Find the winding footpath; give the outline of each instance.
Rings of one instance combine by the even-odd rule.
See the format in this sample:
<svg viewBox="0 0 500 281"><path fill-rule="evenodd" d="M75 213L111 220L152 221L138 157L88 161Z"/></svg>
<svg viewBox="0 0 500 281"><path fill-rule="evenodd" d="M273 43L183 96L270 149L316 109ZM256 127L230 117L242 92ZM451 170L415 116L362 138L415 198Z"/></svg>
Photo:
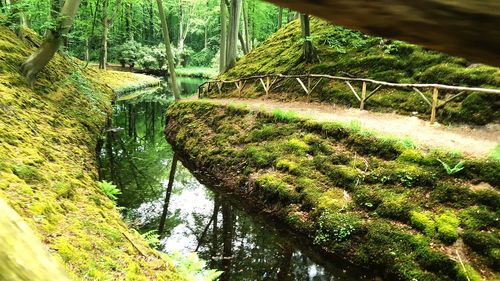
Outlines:
<svg viewBox="0 0 500 281"><path fill-rule="evenodd" d="M265 99L242 99L229 98L225 99L202 99L216 104L246 106L250 109L271 112L275 110L292 111L299 117L319 121L335 121L347 123L355 122L365 129L385 135L393 136L399 138L409 138L421 147L436 148L444 148L461 152L469 156L482 158L488 156L500 142L500 124L489 125L482 127L474 127L462 125L458 126L448 126L436 123L432 125L428 121L422 120L416 117L404 116L393 113L381 113L316 103L292 102L282 102Z"/></svg>

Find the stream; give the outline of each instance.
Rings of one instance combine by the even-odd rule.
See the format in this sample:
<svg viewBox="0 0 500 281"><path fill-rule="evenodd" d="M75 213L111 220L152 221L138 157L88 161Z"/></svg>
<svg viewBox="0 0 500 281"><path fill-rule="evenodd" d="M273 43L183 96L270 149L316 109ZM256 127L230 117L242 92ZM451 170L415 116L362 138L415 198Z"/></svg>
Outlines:
<svg viewBox="0 0 500 281"><path fill-rule="evenodd" d="M200 183L192 173L179 162L173 186L173 193L170 201L165 233L156 246L161 250L168 253L180 253L186 255L195 252L207 262L207 267L225 272L220 280L371 280L360 271L332 258L324 259L312 249L295 238L265 222L263 218L247 213L231 202L226 194L220 194L210 187ZM110 181L119 186L122 191L117 204L124 208L123 215L126 222L142 232L155 231L158 227L163 205L173 153L172 149L163 136L166 109L172 101L171 94L165 86L159 89L130 94L128 98L118 100L113 107L112 130L108 130L104 148L101 152L100 169L101 178ZM204 80L192 78L179 78L183 97L191 96Z"/></svg>

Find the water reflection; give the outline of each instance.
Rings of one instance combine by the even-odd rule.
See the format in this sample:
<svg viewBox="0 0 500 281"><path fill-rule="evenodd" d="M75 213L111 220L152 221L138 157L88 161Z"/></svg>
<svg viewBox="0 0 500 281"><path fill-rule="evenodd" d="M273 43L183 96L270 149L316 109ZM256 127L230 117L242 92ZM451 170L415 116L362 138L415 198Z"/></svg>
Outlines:
<svg viewBox="0 0 500 281"><path fill-rule="evenodd" d="M207 261L210 267L224 271L219 280L362 280L367 279L357 272L323 260L318 263L307 256L296 243L266 224L250 216L232 205L224 194L218 194L202 185L179 161L172 186L172 194L168 203L169 211L165 221L165 230L160 247L162 251L188 254L197 251L200 257ZM128 210L124 215L129 222L144 231L157 230L159 226L169 179L169 172L172 165L173 152L163 136L165 110L171 101L171 94L165 90L148 93L144 93L129 100L118 101L115 106L112 128L124 128L108 130L106 143L101 151L101 174L104 179L110 179L121 188L123 194L117 202ZM202 81L198 79L181 79L183 94L193 93Z"/></svg>

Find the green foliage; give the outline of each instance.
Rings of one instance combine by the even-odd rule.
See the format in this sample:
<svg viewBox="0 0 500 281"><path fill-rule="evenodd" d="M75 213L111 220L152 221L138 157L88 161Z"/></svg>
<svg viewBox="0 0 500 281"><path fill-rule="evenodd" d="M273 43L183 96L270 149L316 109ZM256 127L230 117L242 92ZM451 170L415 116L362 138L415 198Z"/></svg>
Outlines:
<svg viewBox="0 0 500 281"><path fill-rule="evenodd" d="M121 191L117 188L118 187L110 182L104 181L101 182L97 182L98 187L103 191L106 196L115 201L119 198L116 196L121 194Z"/></svg>
<svg viewBox="0 0 500 281"><path fill-rule="evenodd" d="M148 244L150 247L154 248L158 248L158 247L160 244L160 234L159 236L156 230L152 230L141 234L141 235Z"/></svg>
<svg viewBox="0 0 500 281"><path fill-rule="evenodd" d="M496 161L500 161L500 145L497 145L490 153L488 157L492 160Z"/></svg>
<svg viewBox="0 0 500 281"><path fill-rule="evenodd" d="M297 115L295 112L291 111L285 111L278 109L274 110L273 110L272 114L275 120L279 122L291 122L297 119Z"/></svg>
<svg viewBox="0 0 500 281"><path fill-rule="evenodd" d="M443 161L439 159L437 159L443 166L446 171L448 175L452 175L459 172L464 169L464 167L465 161L462 160L457 163L453 168L448 164Z"/></svg>
<svg viewBox="0 0 500 281"><path fill-rule="evenodd" d="M362 222L360 218L354 215L349 214L335 213L331 213L325 210L319 218L317 222L317 231L315 236L314 243L321 245L327 242L341 242L347 240L350 236L354 234L362 228Z"/></svg>
<svg viewBox="0 0 500 281"><path fill-rule="evenodd" d="M432 237L435 235L436 227L434 220L432 218L431 214L427 213L420 213L412 210L410 219L412 226L422 231L428 236Z"/></svg>
<svg viewBox="0 0 500 281"><path fill-rule="evenodd" d="M206 270L206 262L200 259L196 253L193 253L186 256L178 252L175 252L170 255L170 257L176 268L179 272L189 280L214 281L218 279L221 276L222 272L214 270Z"/></svg>

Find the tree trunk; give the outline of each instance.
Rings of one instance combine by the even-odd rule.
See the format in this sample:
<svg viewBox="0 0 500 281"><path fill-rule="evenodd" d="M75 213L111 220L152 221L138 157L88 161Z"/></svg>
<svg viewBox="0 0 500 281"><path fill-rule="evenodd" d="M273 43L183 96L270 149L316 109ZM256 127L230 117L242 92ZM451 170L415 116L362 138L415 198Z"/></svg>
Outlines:
<svg viewBox="0 0 500 281"><path fill-rule="evenodd" d="M238 33L238 38L240 42L240 44L242 48L243 52L245 55L248 54L248 49L245 47L247 46L244 39L241 31L239 32Z"/></svg>
<svg viewBox="0 0 500 281"><path fill-rule="evenodd" d="M277 280L283 281L287 281L292 280L290 274L291 264L291 260L293 256L293 251L291 247L287 245L282 246L284 247L282 253L282 258L279 262L279 270L277 276Z"/></svg>
<svg viewBox="0 0 500 281"><path fill-rule="evenodd" d="M177 79L175 69L174 58L172 52L170 43L170 39L168 31L168 27L164 11L162 2L161 0L157 0L157 3L161 22L164 41L165 46L169 72L171 80L171 85L174 95L176 101L180 100L180 92L179 87L177 83Z"/></svg>
<svg viewBox="0 0 500 281"><path fill-rule="evenodd" d="M243 6L243 18L244 30L244 34L247 52L250 52L251 50L249 26L248 7L248 0Z"/></svg>
<svg viewBox="0 0 500 281"><path fill-rule="evenodd" d="M178 46L178 53L182 53L184 49L184 9L182 0L180 1L179 2L179 27ZM181 59L178 60L180 66L181 63Z"/></svg>
<svg viewBox="0 0 500 281"><path fill-rule="evenodd" d="M66 0L64 5L58 18L58 23L59 23L55 29L48 30L45 38L42 44L37 51L30 56L21 66L22 72L31 84L36 80L37 75L53 57L63 42L64 35L68 32L72 25L80 4L80 0Z"/></svg>
<svg viewBox="0 0 500 281"><path fill-rule="evenodd" d="M163 211L160 220L158 234L161 235L163 234L167 215L168 211L169 203L172 191L173 185L175 180L175 176L177 165L178 159L176 154L174 154L170 171L168 184L165 197ZM160 1L162 0L158 0L156 1Z"/></svg>
<svg viewBox="0 0 500 281"><path fill-rule="evenodd" d="M231 279L231 262L233 257L232 242L234 233L233 232L233 220L231 206L226 202L222 202L223 224L223 252L222 269L223 273L220 278L221 281L227 281Z"/></svg>
<svg viewBox="0 0 500 281"><path fill-rule="evenodd" d="M0 199L0 255L1 259L0 266L0 280L25 281L45 281L58 280L65 281L70 280L57 261L49 253L46 248L19 214L13 209L2 199Z"/></svg>
<svg viewBox="0 0 500 281"><path fill-rule="evenodd" d="M220 62L219 69L220 73L222 73L226 71L226 67L227 45L227 24L226 13L227 9L226 7L225 0L220 0L220 11L221 31L220 52Z"/></svg>
<svg viewBox="0 0 500 281"><path fill-rule="evenodd" d="M132 3L129 3L125 12L125 24L127 36L127 40L129 41L133 41L134 39L134 33L132 27L133 17L132 12L133 12L132 8Z"/></svg>
<svg viewBox="0 0 500 281"><path fill-rule="evenodd" d="M219 202L219 198L217 194L214 199L214 218L215 218L212 223L212 243L210 252L211 260L210 264L210 268L216 268L216 259L213 257L216 257L218 253L218 217L220 205Z"/></svg>
<svg viewBox="0 0 500 281"><path fill-rule="evenodd" d="M104 0L103 3L103 9L102 26L103 28L101 40L101 49L99 63L99 69L103 69L106 70L107 58L107 51L108 53L107 47L108 39L109 27L108 8L109 4L109 0Z"/></svg>
<svg viewBox="0 0 500 281"><path fill-rule="evenodd" d="M314 48L312 42L311 38L310 25L310 19L308 14L302 14L300 15L302 34L304 42L303 57L303 58L306 63L312 63L316 60L316 56Z"/></svg>
<svg viewBox="0 0 500 281"><path fill-rule="evenodd" d="M242 0L231 0L231 9L229 20L229 26L227 50L226 61L226 70L231 68L235 66L237 55L237 48L238 34L242 4Z"/></svg>

